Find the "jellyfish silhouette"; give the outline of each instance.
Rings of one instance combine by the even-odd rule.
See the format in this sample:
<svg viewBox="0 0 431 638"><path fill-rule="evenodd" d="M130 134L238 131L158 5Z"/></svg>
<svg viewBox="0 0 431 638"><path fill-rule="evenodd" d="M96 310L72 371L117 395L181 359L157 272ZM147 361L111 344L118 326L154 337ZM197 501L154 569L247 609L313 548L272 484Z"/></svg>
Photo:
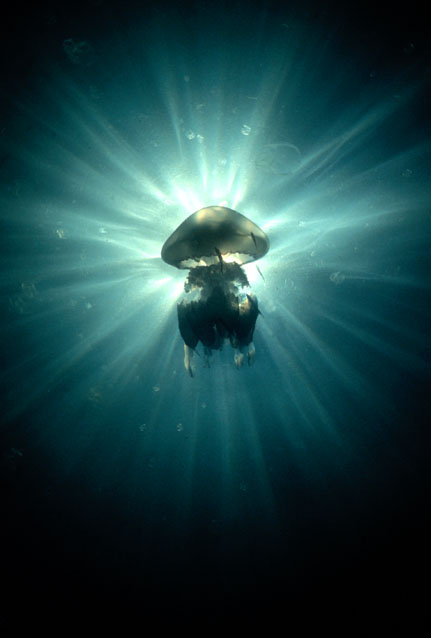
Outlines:
<svg viewBox="0 0 431 638"><path fill-rule="evenodd" d="M184 365L190 376L194 376L192 362L194 351L200 341L203 346L205 364L209 367L209 359L213 350L220 350L227 340L235 350L234 361L236 368L242 367L246 354L249 366L254 362L255 352L253 337L257 317L260 313L257 298L246 290L251 286L241 265L257 260L266 254L269 249L269 239L259 227L240 213L222 206L210 206L199 210L188 217L165 242L162 248L161 257L167 263L180 269L190 269L183 288L191 299L183 299L177 306L179 330L184 342Z"/></svg>

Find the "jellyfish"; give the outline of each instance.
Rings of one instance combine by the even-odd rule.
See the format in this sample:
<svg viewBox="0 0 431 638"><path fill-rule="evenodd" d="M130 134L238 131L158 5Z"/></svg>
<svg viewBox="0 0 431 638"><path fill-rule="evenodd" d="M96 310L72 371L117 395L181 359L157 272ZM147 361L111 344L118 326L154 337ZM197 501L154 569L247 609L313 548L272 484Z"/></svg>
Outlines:
<svg viewBox="0 0 431 638"><path fill-rule="evenodd" d="M257 297L248 291L250 285L242 265L263 257L269 249L269 238L259 227L243 215L229 208L221 206L209 206L201 209L186 218L162 246L161 257L166 263L181 269L189 269L184 286L185 293L190 297L177 303L177 310L179 331L184 342L184 365L189 375L194 377L193 355L200 341L203 347L205 366L210 367L210 358L213 350L220 350L225 342L229 342L234 350L234 363L237 369L241 368L246 356L249 366L254 362L255 352L253 337L257 318L260 313Z"/></svg>

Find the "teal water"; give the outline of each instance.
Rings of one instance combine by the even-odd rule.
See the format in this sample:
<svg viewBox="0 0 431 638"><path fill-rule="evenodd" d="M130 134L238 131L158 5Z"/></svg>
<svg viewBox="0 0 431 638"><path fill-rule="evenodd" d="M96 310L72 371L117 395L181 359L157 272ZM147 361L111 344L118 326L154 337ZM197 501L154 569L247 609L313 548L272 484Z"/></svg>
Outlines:
<svg viewBox="0 0 431 638"><path fill-rule="evenodd" d="M418 16L379 13L364 4L352 13L335 5L240 2L165 4L149 7L102 2L41 6L14 22L4 39L0 166L2 354L1 395L2 563L7 590L0 618L5 627L27 622L22 613L48 621L61 609L63 622L85 607L106 620L112 610L125 609L124 617L188 620L278 618L319 603L370 610L414 603L419 615L422 599L413 574L421 563L426 501L426 425L429 417L428 380L430 251L429 124L425 95L430 56ZM186 274L161 262L161 245L185 217L202 206L228 205L254 220L271 238L270 253L246 270L261 310L255 331L256 364L236 371L230 347L214 355L209 369L198 355L194 379L186 374L175 312Z"/></svg>

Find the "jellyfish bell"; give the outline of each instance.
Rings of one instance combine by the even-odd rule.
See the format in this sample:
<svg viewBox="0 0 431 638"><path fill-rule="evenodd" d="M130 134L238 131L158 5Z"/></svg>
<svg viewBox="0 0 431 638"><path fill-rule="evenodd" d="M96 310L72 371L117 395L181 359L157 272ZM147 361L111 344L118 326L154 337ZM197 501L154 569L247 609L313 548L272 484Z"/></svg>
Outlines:
<svg viewBox="0 0 431 638"><path fill-rule="evenodd" d="M187 372L193 377L193 352L200 341L203 345L206 365L209 366L209 356L213 350L220 349L227 339L235 351L234 361L237 368L242 367L245 352L250 366L254 362L255 350L252 339L257 318L260 313L257 298L245 290L250 287L247 277L241 266L265 256L269 249L269 239L259 227L245 216L229 208L218 206L211 206L199 210L191 215L175 230L162 246L161 257L166 263L181 269L190 269L184 287L186 293L197 292L197 299L181 301L177 306L179 329L184 342L184 362Z"/></svg>
<svg viewBox="0 0 431 638"><path fill-rule="evenodd" d="M220 206L211 206L199 210L188 217L172 234L163 245L161 255L163 260L167 263L181 269L188 269L199 265L210 265L219 263L219 253L225 262L235 262L241 265L258 259L264 256L269 250L269 240L265 233L254 223L243 215L229 208Z"/></svg>

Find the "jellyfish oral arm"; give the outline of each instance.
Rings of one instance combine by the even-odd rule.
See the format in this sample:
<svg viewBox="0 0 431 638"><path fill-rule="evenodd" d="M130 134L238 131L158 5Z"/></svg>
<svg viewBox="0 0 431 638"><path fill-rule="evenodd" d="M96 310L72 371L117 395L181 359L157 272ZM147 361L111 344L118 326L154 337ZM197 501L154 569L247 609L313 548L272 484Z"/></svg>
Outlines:
<svg viewBox="0 0 431 638"><path fill-rule="evenodd" d="M194 376L193 368L192 364L193 354L193 349L188 346L184 343L184 364L185 368L189 375L193 378Z"/></svg>

